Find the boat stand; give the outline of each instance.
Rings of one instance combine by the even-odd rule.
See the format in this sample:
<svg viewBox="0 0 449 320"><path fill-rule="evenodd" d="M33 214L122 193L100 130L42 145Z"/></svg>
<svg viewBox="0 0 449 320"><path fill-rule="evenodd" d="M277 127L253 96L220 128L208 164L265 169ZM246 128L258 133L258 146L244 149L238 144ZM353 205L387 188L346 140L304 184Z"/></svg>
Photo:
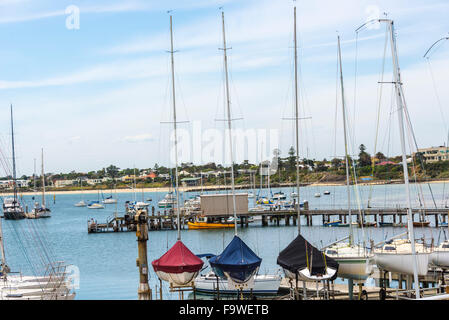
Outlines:
<svg viewBox="0 0 449 320"><path fill-rule="evenodd" d="M348 279L348 292L349 300L353 300L353 279Z"/></svg>

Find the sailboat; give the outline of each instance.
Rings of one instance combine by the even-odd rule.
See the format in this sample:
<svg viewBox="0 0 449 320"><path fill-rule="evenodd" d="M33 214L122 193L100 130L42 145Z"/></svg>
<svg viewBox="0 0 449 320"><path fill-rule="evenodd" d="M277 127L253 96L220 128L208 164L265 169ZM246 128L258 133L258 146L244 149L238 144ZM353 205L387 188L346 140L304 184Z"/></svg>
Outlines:
<svg viewBox="0 0 449 320"><path fill-rule="evenodd" d="M227 278L228 289L238 290L241 292L245 289L250 289L254 287L254 279L259 269L262 259L253 252L238 235L237 228L237 223L234 223L234 237L230 243L225 248L222 253L213 257L209 261L210 265L217 277ZM232 138L232 133L229 83L228 76L227 53L224 13L222 10L223 54L224 64L226 99L229 146L229 151L231 162L231 182L232 206L234 221L237 221L236 206L235 184L234 177L234 162Z"/></svg>
<svg viewBox="0 0 449 320"><path fill-rule="evenodd" d="M176 203L176 198L173 192L174 191L169 191L164 197L163 199L158 202L158 207L161 208L172 208Z"/></svg>
<svg viewBox="0 0 449 320"><path fill-rule="evenodd" d="M425 246L416 242L414 233L413 218L409 182L409 178L407 165L406 148L404 128L404 114L406 114L406 108L398 59L394 27L393 21L389 19L379 19L378 22L383 22L387 23L388 27L392 56L397 113L398 117L402 156L402 163L407 207L408 239L396 239L390 243L386 243L382 248L374 250L375 256L375 262L380 269L407 274L413 274L415 286L415 294L416 300L420 298L419 282L418 275L426 275L428 270L430 253Z"/></svg>
<svg viewBox="0 0 449 320"><path fill-rule="evenodd" d="M81 196L81 200L77 203L73 205L76 207L85 207L87 206L86 202L82 199L82 194ZM79 186L81 187L82 185L81 178L79 181Z"/></svg>
<svg viewBox="0 0 449 320"><path fill-rule="evenodd" d="M105 207L100 203L99 196L99 190L98 193L98 200L96 201L91 201L87 206L88 209L104 209Z"/></svg>
<svg viewBox="0 0 449 320"><path fill-rule="evenodd" d="M298 236L284 249L280 252L276 263L283 268L286 277L291 280L296 282L296 287L298 287L298 280L304 281L305 288L305 281L312 281L316 282L326 280L331 280L335 279L338 269L338 263L316 248L311 245L306 239L301 236L300 229L300 208L299 201L296 201L298 233ZM294 57L295 79L295 115L296 153L296 188L297 200L299 200L299 136L299 120L298 97L298 76L297 53L296 20L296 5L294 8Z"/></svg>
<svg viewBox="0 0 449 320"><path fill-rule="evenodd" d="M12 147L13 174L13 197L11 198L9 197L4 199L3 204L3 208L4 218L13 220L24 219L26 216L23 208L18 199L17 182L16 172L15 153L14 137L13 114L12 103L10 107L11 121L11 125Z"/></svg>
<svg viewBox="0 0 449 320"><path fill-rule="evenodd" d="M51 210L46 206L45 191L45 178L44 167L44 163L43 148L42 151L41 159L42 163L41 165L42 193L42 200L40 205L36 201L34 207L31 212L27 214L27 218L33 219L40 218L47 218L51 217Z"/></svg>
<svg viewBox="0 0 449 320"><path fill-rule="evenodd" d="M351 202L350 175L350 169L348 145L348 140L346 116L343 75L341 57L340 37L338 35L338 55L340 79L340 84L342 104L343 126L345 150L346 183L347 193L347 199L349 223L349 243L338 242L328 247L325 252L330 257L339 263L339 267L338 276L352 280L366 280L373 270L372 266L373 254L368 253L365 247L354 244Z"/></svg>
<svg viewBox="0 0 449 320"><path fill-rule="evenodd" d="M115 198L113 198L112 191L111 189L111 195L103 199L102 203L107 204L115 204L117 203L117 199Z"/></svg>
<svg viewBox="0 0 449 320"><path fill-rule="evenodd" d="M173 38L172 15L170 15L171 63L172 93L173 115L174 135L175 157L175 187L176 201L177 223L177 242L163 255L158 259L153 261L152 264L153 268L159 279L170 283L170 285L181 286L191 285L201 269L203 265L203 261L195 255L185 246L181 240L180 223L180 210L178 176L177 130L176 107L175 82L174 71L174 57Z"/></svg>

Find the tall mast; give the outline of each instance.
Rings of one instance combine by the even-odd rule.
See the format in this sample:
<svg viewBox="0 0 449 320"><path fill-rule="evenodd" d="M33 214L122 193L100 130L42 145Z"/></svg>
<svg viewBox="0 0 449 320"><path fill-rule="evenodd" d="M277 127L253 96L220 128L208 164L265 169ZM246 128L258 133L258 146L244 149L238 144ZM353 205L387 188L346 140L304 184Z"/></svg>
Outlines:
<svg viewBox="0 0 449 320"><path fill-rule="evenodd" d="M343 120L344 136L345 152L346 178L347 190L348 205L349 227L349 244L352 245L353 243L352 214L351 207L350 186L349 163L349 157L348 148L347 135L346 112L344 90L343 73L342 69L341 52L340 42L340 38L338 35L338 57L339 61L340 79L341 88L342 106Z"/></svg>
<svg viewBox="0 0 449 320"><path fill-rule="evenodd" d="M226 94L227 114L228 130L230 151L231 163L231 183L233 207L234 223L235 235L237 235L237 226L236 205L235 193L234 178L234 160L233 156L232 135L231 116L230 103L229 82L228 78L227 59L227 49L226 45L225 26L224 13L222 10L222 22L223 44L224 62L225 80Z"/></svg>
<svg viewBox="0 0 449 320"><path fill-rule="evenodd" d="M298 89L297 54L297 46L296 23L296 5L294 8L294 61L295 83L295 122L296 144L296 171L297 205L297 217L298 235L300 232L300 205L299 170L299 122L298 99Z"/></svg>
<svg viewBox="0 0 449 320"><path fill-rule="evenodd" d="M45 177L44 168L44 164L43 147L41 153L42 151L41 157L42 157L41 161L42 161L41 167L42 181L42 208L46 208L45 197Z"/></svg>
<svg viewBox="0 0 449 320"><path fill-rule="evenodd" d="M411 248L414 259L413 260L414 279L415 285L416 298L420 299L417 261L413 224L413 218L410 193L408 169L407 164L406 149L404 129L404 121L403 117L404 109L402 85L398 60L396 44L394 32L394 24L392 20L384 20L389 23L390 35L393 65L394 81L398 111L399 131L400 135L402 156L402 162L406 195L407 202L408 230L409 239L411 243Z"/></svg>
<svg viewBox="0 0 449 320"><path fill-rule="evenodd" d="M13 182L14 202L16 205L17 201L17 191L16 176L16 172L15 153L14 132L13 117L13 112L12 103L10 106L11 119L11 123L12 143L12 150L13 170Z"/></svg>
<svg viewBox="0 0 449 320"><path fill-rule="evenodd" d="M134 202L137 203L136 188L136 168L134 163L133 176L133 188Z"/></svg>
<svg viewBox="0 0 449 320"><path fill-rule="evenodd" d="M34 159L34 165L33 180L34 198L35 200L36 198L36 159Z"/></svg>
<svg viewBox="0 0 449 320"><path fill-rule="evenodd" d="M177 221L177 240L181 240L180 227L180 213L179 200L178 168L177 139L176 101L175 96L175 85L174 62L174 57L173 38L172 15L170 15L170 32L171 48L170 52L171 56L171 65L172 87L172 93L173 115L174 136L175 150L175 187L176 199Z"/></svg>

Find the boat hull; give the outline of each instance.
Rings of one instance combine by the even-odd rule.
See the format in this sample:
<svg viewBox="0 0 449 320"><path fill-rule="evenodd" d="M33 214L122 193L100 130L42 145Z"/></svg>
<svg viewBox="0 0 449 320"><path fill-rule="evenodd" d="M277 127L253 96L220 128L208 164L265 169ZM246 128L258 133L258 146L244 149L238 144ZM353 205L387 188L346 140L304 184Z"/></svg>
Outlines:
<svg viewBox="0 0 449 320"><path fill-rule="evenodd" d="M449 268L449 251L440 251L436 250L431 254L430 258L431 264L438 267L445 268Z"/></svg>
<svg viewBox="0 0 449 320"><path fill-rule="evenodd" d="M250 294L250 293L262 295L273 295L277 294L281 281L281 276L269 275L256 275L254 279L254 286L252 290L248 289L243 289L243 294ZM213 277L204 276L200 276L195 279L195 290L200 293L211 294L217 293L217 278L212 276ZM233 290L228 288L228 284L227 279L219 278L218 281L218 285L220 294L236 294L239 292L237 290Z"/></svg>
<svg viewBox="0 0 449 320"><path fill-rule="evenodd" d="M211 229L230 228L234 228L234 223L216 223L198 222L188 222L188 228L191 229Z"/></svg>
<svg viewBox="0 0 449 320"><path fill-rule="evenodd" d="M338 262L339 266L337 276L343 278L357 280L365 280L371 275L373 270L371 260L366 258L354 257L331 257Z"/></svg>
<svg viewBox="0 0 449 320"><path fill-rule="evenodd" d="M405 274L413 274L414 256L410 253L376 253L374 258L376 265L380 268L391 272L395 272ZM416 253L417 264L418 270L418 275L423 276L427 275L430 255L429 253Z"/></svg>
<svg viewBox="0 0 449 320"><path fill-rule="evenodd" d="M307 268L302 269L297 272L297 277L296 274L286 269L284 269L285 276L290 279L296 281L296 279L300 280L301 281L311 282L327 280L334 278L337 271L336 269L331 268L327 267L329 268L326 268L326 274L318 276L316 275L311 275L309 269Z"/></svg>

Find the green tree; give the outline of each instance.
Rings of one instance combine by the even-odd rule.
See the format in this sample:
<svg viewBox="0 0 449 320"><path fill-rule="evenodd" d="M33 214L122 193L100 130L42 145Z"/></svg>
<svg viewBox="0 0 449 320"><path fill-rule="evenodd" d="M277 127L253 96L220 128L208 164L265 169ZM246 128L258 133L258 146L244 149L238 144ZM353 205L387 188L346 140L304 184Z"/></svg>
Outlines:
<svg viewBox="0 0 449 320"><path fill-rule="evenodd" d="M359 148L360 152L359 151L359 156L358 163L359 167L370 166L371 164L371 158L370 154L366 152L366 148L362 143Z"/></svg>
<svg viewBox="0 0 449 320"><path fill-rule="evenodd" d="M294 150L293 145L289 150L288 155L289 155L287 159L288 159L288 167L290 171L294 170L295 169L296 161L295 148Z"/></svg>
<svg viewBox="0 0 449 320"><path fill-rule="evenodd" d="M341 167L342 163L342 160L337 158L333 158L331 161L332 167L333 169L337 170Z"/></svg>
<svg viewBox="0 0 449 320"><path fill-rule="evenodd" d="M110 166L106 168L106 172L109 177L114 181L116 180L114 179L118 176L119 170L119 168L111 164Z"/></svg>
<svg viewBox="0 0 449 320"><path fill-rule="evenodd" d="M387 157L381 152L377 152L375 155L376 158L381 162L387 160Z"/></svg>

